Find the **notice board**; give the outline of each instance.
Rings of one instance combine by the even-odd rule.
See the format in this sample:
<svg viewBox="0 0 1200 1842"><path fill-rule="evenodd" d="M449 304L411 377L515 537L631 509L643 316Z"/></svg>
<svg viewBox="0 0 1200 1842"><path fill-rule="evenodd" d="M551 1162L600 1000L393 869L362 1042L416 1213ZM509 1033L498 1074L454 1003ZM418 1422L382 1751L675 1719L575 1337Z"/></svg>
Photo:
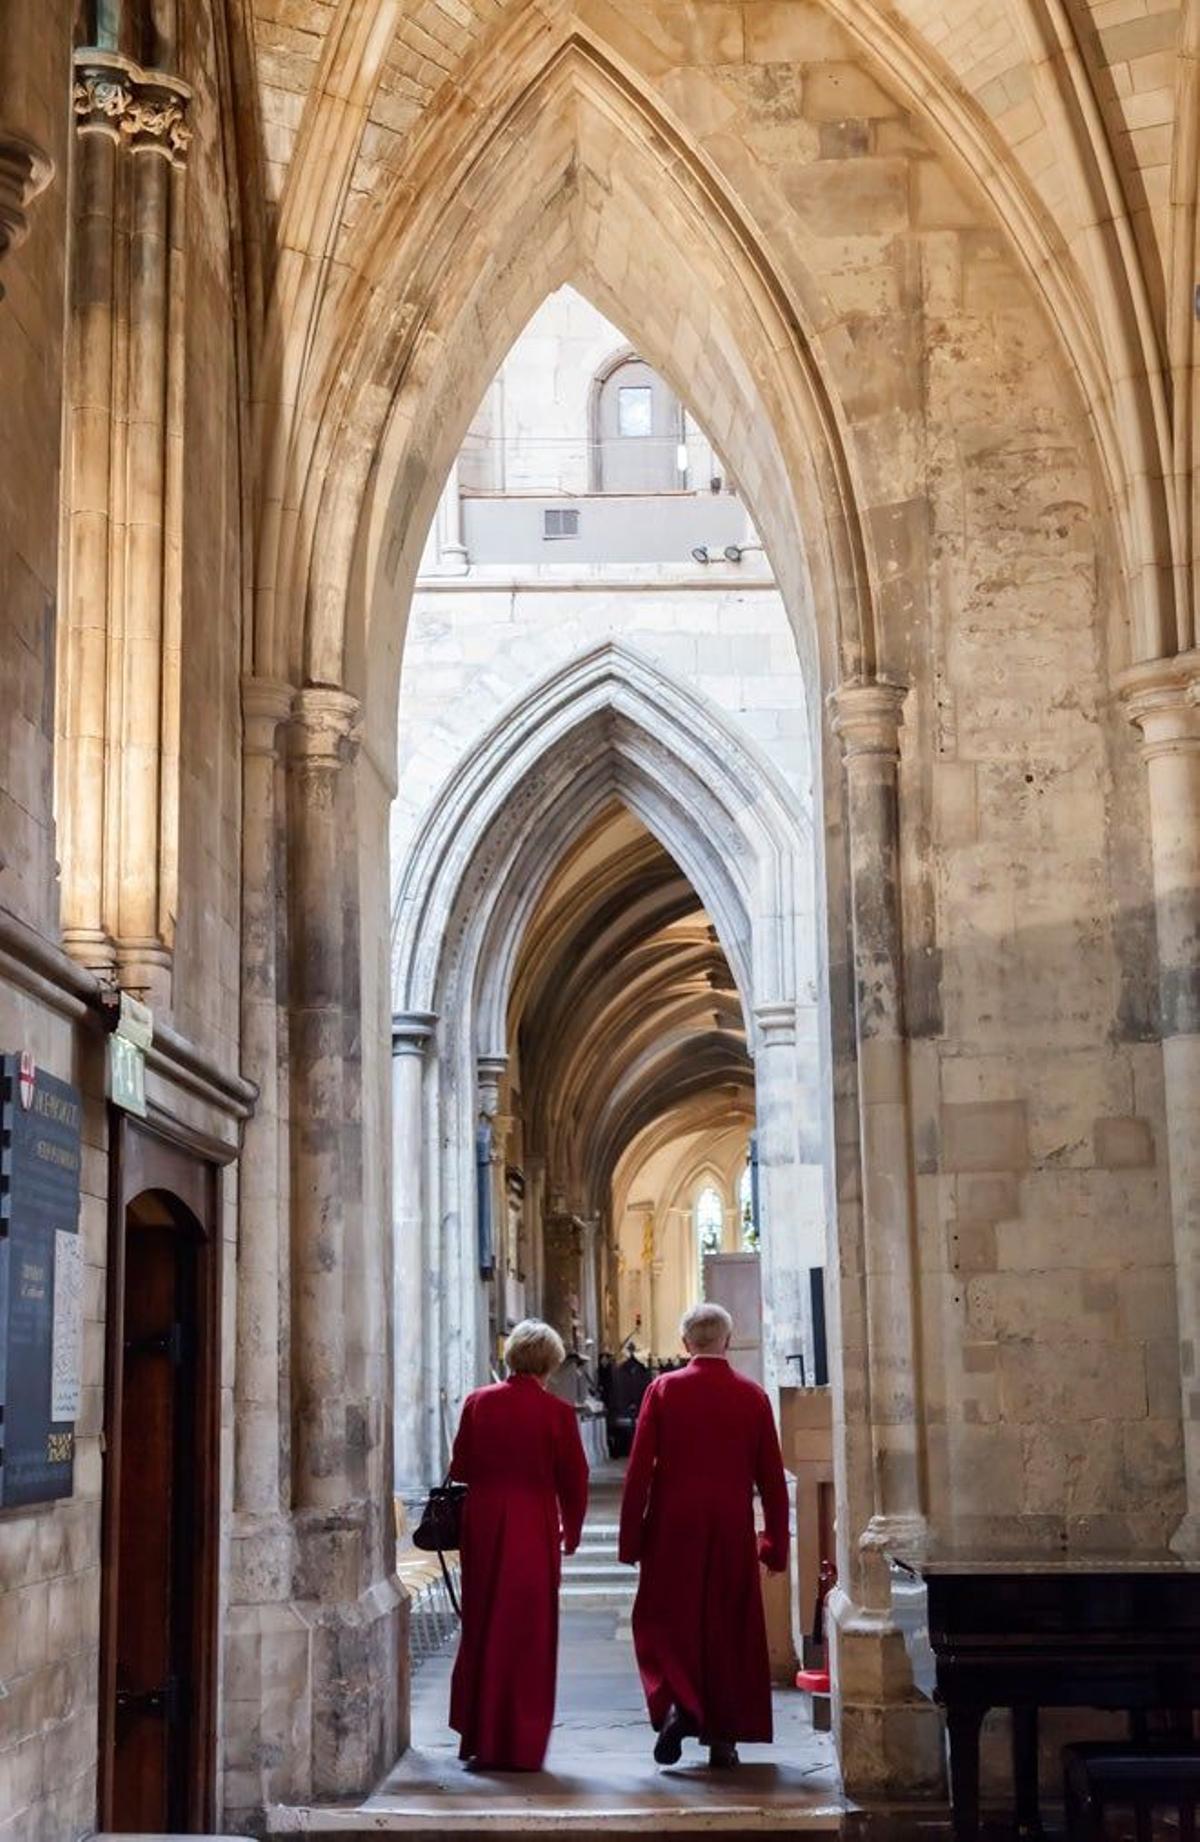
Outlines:
<svg viewBox="0 0 1200 1842"><path fill-rule="evenodd" d="M49 1501L72 1494L75 1438L81 1384L83 1263L80 1236L81 1099L75 1087L33 1068L27 1055L0 1056L0 1470L0 1509Z"/></svg>

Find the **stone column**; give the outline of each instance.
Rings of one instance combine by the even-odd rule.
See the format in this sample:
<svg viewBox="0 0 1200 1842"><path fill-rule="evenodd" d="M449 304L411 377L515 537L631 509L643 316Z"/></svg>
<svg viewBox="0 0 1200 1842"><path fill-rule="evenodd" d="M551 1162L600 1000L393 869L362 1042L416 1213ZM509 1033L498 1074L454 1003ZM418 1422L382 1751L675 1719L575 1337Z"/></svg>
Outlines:
<svg viewBox="0 0 1200 1842"><path fill-rule="evenodd" d="M437 1398L436 1361L429 1360L427 1315L430 1276L436 1261L436 1243L426 1221L424 1087L426 1060L437 1020L429 1013L394 1013L392 1019L392 1122L394 1231L395 1487L398 1495L415 1495L432 1483L437 1448Z"/></svg>
<svg viewBox="0 0 1200 1842"><path fill-rule="evenodd" d="M345 915L349 887L338 818L337 783L357 750L358 700L336 689L311 688L298 692L291 731L290 800L292 968L291 985L291 1068L294 1475L294 1499L300 1509L328 1510L345 1504L352 1495L348 1464L343 1133L346 1113L343 1070Z"/></svg>
<svg viewBox="0 0 1200 1842"><path fill-rule="evenodd" d="M85 46L75 52L74 111L78 132L71 287L70 439L66 484L68 551L60 691L59 800L64 944L77 958L159 1004L168 1000L177 867L178 657L183 345L183 218L190 90L169 73L145 70L113 51Z"/></svg>
<svg viewBox="0 0 1200 1842"><path fill-rule="evenodd" d="M754 1062L762 1276L764 1384L774 1397L780 1386L800 1382L800 1365L794 1358L803 1353L807 1381L813 1380L813 1344L809 1282L809 1267L824 1264L824 1179L818 1133L814 1156L812 1132L804 1133L798 1107L807 1090L799 1079L796 1004L785 1002L758 1005L755 1011Z"/></svg>
<svg viewBox="0 0 1200 1842"><path fill-rule="evenodd" d="M1171 1545L1189 1557L1200 1557L1200 1018L1200 650L1140 666L1125 674L1120 686L1130 717L1141 730L1146 765L1158 952L1163 1066L1178 1316L1187 1510Z"/></svg>
<svg viewBox="0 0 1200 1842"><path fill-rule="evenodd" d="M898 771L903 687L873 681L844 684L829 700L844 756L855 986L855 1047L861 1169L866 1402L873 1458L873 1513L854 1544L848 1576L842 1578L829 1603L839 1750L845 1783L860 1795L883 1795L938 1787L943 1776L940 1714L932 1703L916 1695L902 1634L892 1619L890 1574L884 1550L915 1545L924 1534L915 1297L915 1179L905 1034L900 881Z"/></svg>
<svg viewBox="0 0 1200 1842"><path fill-rule="evenodd" d="M470 567L469 555L463 539L462 508L458 458L456 457L450 468L438 507L435 525L438 562L444 574L467 575Z"/></svg>
<svg viewBox="0 0 1200 1842"><path fill-rule="evenodd" d="M915 1175L905 1036L899 857L898 734L905 692L901 687L871 682L844 685L830 700L845 760L855 983L855 1012L871 1429L874 1447L874 1511L863 1540L871 1550L919 1540L923 1534L919 1396L915 1326Z"/></svg>
<svg viewBox="0 0 1200 1842"><path fill-rule="evenodd" d="M296 1718L309 1720L312 1799L363 1796L397 1755L401 1732L400 1686L404 1667L404 1598L393 1569L387 1479L371 1476L373 1403L354 1388L347 1331L357 1300L346 1295L354 1213L359 1206L363 1131L353 1061L359 993L353 964L361 951L354 763L358 739L359 702L338 688L312 687L298 691L289 732L288 803L290 957L289 1024L292 1321L290 1346L293 1429L293 1598L310 1631L310 1679Z"/></svg>
<svg viewBox="0 0 1200 1842"><path fill-rule="evenodd" d="M234 1444L234 1512L230 1534L229 1601L224 1621L226 1814L230 1821L253 1818L269 1804L308 1796L312 1765L305 1746L297 1743L295 1704L303 1705L311 1670L309 1621L291 1604L293 1549L286 1442L290 1403L281 1391L281 1300L288 1282L286 1097L285 1038L280 1011L282 769L279 732L292 707L293 687L270 679L246 678L242 686L243 744L241 987L241 1068L260 1088L255 1112L246 1125L239 1165Z"/></svg>
<svg viewBox="0 0 1200 1842"><path fill-rule="evenodd" d="M559 1333L569 1351L573 1346L574 1321L581 1290L581 1232L579 1222L573 1214L559 1210L547 1214L544 1219L544 1246L545 1250L543 1316Z"/></svg>
<svg viewBox="0 0 1200 1842"><path fill-rule="evenodd" d="M601 1332L599 1302L598 1265L599 1254L598 1243L599 1220L593 1217L584 1220L581 1227L582 1284L580 1303L581 1333L583 1344L581 1352L594 1368L601 1345ZM588 1338L591 1342L590 1352L587 1346Z"/></svg>
<svg viewBox="0 0 1200 1842"><path fill-rule="evenodd" d="M249 678L243 681L242 937L241 1046L243 1072L259 1086L259 1103L245 1130L239 1180L235 1457L235 1509L252 1516L274 1516L281 1506L280 1391L280 1281L286 1266L286 1242L281 1250L279 1075L279 889L278 731L292 710L293 687L269 679Z"/></svg>
<svg viewBox="0 0 1200 1842"><path fill-rule="evenodd" d="M530 1266L527 1278L527 1308L531 1314L545 1316L545 1239L544 1216L546 1167L544 1158L527 1154L525 1161L526 1183L525 1212L530 1251Z"/></svg>

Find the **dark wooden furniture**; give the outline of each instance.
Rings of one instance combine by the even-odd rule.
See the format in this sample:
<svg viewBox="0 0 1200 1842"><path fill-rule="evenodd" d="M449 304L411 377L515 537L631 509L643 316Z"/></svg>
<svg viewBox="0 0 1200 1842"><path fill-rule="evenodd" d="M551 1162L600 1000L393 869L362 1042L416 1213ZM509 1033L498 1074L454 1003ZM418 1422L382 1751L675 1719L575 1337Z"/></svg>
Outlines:
<svg viewBox="0 0 1200 1842"><path fill-rule="evenodd" d="M1200 1795L1200 1748L1193 1745L1107 1743L1070 1744L1063 1751L1065 1809L1069 1842L1102 1842L1105 1811L1112 1807L1133 1810L1137 1842L1152 1842L1155 1808L1174 1807L1178 1813L1180 1842L1195 1842L1195 1814Z"/></svg>
<svg viewBox="0 0 1200 1842"><path fill-rule="evenodd" d="M1015 1800L1018 1831L1029 1836L1040 1834L1037 1770L1038 1709L1045 1707L1093 1707L1141 1714L1158 1709L1179 1714L1200 1706L1200 1568L1169 1554L1131 1561L1099 1555L1009 1561L941 1552L917 1560L896 1556L899 1565L923 1578L927 1587L929 1632L936 1663L936 1693L947 1714L954 1842L976 1842L979 1817L979 1733L984 1714L993 1706L1012 1709Z"/></svg>

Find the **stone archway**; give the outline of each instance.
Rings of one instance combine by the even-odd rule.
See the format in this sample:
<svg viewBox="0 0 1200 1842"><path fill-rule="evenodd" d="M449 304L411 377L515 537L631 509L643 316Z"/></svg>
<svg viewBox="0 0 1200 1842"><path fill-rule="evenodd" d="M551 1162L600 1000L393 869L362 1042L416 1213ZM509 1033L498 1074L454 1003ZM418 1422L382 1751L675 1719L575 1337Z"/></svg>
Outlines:
<svg viewBox="0 0 1200 1842"><path fill-rule="evenodd" d="M429 1481L443 1467L442 1403L454 1414L465 1392L483 1378L478 1289L471 1260L476 1121L495 1106L494 1087L508 1055L508 1000L520 944L543 887L569 844L614 798L634 813L675 859L711 917L735 980L755 1070L764 1215L780 1232L766 1237L767 1375L772 1387L787 1375L786 1360L807 1334L808 1269L824 1263L825 1226L832 1219L831 1082L822 1023L824 980L816 920L816 867L809 819L769 765L716 712L628 647L608 642L557 670L502 717L453 774L421 828L395 896L393 919L397 1287L397 1465L405 1487Z"/></svg>

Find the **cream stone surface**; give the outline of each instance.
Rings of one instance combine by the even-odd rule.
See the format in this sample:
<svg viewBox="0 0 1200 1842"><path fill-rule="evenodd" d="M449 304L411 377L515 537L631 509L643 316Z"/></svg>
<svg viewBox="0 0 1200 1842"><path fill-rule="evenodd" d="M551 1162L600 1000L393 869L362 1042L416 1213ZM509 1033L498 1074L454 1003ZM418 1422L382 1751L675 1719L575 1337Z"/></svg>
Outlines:
<svg viewBox="0 0 1200 1842"><path fill-rule="evenodd" d="M15 0L0 36L0 375L7 411L0 495L0 1051L26 1050L84 1092L85 1373L72 1498L0 1517L0 1838L70 1842L96 1827L106 1330L116 1180L103 1063L104 1000L120 987L150 997L158 1031L147 1074L154 1129L209 1167L221 1236L219 1508L208 1827L255 1834L268 1807L364 1799L394 1762L408 1729L406 1609L392 1557L396 1429L432 1399L484 1379L483 1293L473 1271L476 1124L506 1119L502 983L473 985L492 948L519 958L523 896L548 885L582 775L598 821L615 785L693 884L745 1005L719 1004L713 1053L772 1087L776 1116L821 1123L840 1579L832 1614L841 1772L855 1795L935 1789L942 1773L939 1714L913 1687L881 1552L922 1530L1020 1555L1200 1545L1200 977L1200 656L1196 649L1195 313L1199 27L1194 6L847 0L184 0L81 7ZM631 566L622 585L572 582L572 626L551 583L429 574L427 542L461 569L464 532L438 510L465 437L496 422L492 381L521 331L565 283L586 299L576 326L590 365L614 355L600 317L664 379L722 460L770 557L706 573ZM396 861L423 836L439 857L426 926L394 933ZM788 908L778 878L793 804L807 817L813 901ZM597 1230L569 1208L562 1244L581 1263ZM787 952L791 914L808 914L807 961ZM465 756L472 797L443 797Z"/></svg>

